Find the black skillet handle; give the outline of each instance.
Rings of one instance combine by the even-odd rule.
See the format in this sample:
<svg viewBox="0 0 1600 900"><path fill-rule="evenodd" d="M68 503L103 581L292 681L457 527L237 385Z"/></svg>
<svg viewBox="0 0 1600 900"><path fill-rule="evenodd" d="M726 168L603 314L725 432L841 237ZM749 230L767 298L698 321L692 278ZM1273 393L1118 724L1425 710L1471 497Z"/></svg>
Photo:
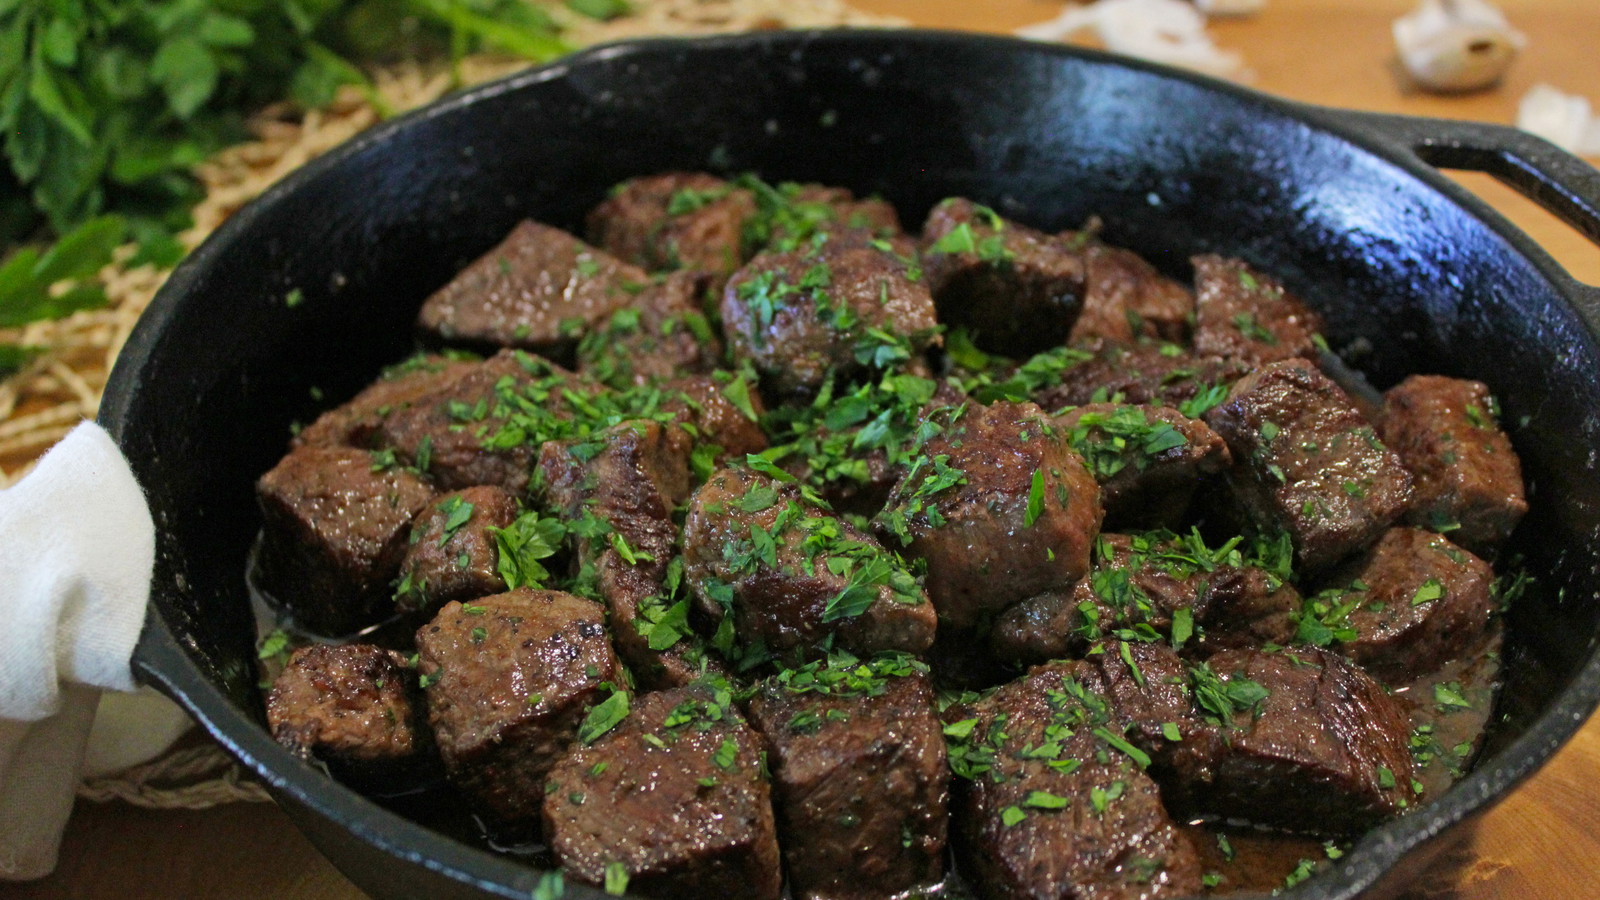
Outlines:
<svg viewBox="0 0 1600 900"><path fill-rule="evenodd" d="M1338 123L1374 141L1439 168L1476 171L1489 174L1534 201L1600 246L1600 170L1541 138L1515 128L1493 124L1340 110L1329 111ZM1600 304L1600 290L1573 280L1573 285Z"/></svg>

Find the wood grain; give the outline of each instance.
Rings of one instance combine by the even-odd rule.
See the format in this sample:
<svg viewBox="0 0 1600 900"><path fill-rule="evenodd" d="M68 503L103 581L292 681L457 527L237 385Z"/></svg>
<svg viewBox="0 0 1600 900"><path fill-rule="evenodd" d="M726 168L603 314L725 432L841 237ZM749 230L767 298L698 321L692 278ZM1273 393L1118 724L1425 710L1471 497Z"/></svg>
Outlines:
<svg viewBox="0 0 1600 900"><path fill-rule="evenodd" d="M1255 75L1250 85L1283 97L1329 105L1510 124L1523 91L1541 80L1600 102L1600 0L1504 0L1499 4L1530 39L1529 48L1500 90L1468 96L1444 97L1415 93L1395 74L1389 24L1410 7L1410 0L1269 0L1265 13L1252 19L1215 23L1212 31L1219 45L1242 52ZM67 832L60 868L54 876L31 884L0 886L0 898L82 898L104 900L146 897L312 900L341 900L363 896L314 851L278 810L269 806L239 805L194 812L152 812L119 805L80 804ZM1437 900L1562 900L1600 896L1600 718L1596 718L1540 772L1485 817L1468 844L1421 879L1417 895ZM1062 4L1048 0L853 0L863 9L897 15L930 27L1002 31L1055 16ZM1581 280L1600 285L1600 249L1513 192L1484 176L1468 173L1458 178L1525 230Z"/></svg>

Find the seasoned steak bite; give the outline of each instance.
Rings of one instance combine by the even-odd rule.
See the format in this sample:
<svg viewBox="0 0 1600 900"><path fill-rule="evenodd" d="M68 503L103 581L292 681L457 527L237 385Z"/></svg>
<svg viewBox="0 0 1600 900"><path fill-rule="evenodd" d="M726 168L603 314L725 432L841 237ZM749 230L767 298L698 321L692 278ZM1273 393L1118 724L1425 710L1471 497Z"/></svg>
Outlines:
<svg viewBox="0 0 1600 900"><path fill-rule="evenodd" d="M511 525L521 513L516 499L501 487L485 485L439 496L414 520L409 549L400 568L400 583L395 599L405 609L430 612L449 601L464 601L501 592L507 588L498 568L499 556L495 532Z"/></svg>
<svg viewBox="0 0 1600 900"><path fill-rule="evenodd" d="M1494 400L1481 382L1437 376L1413 375L1386 393L1378 432L1413 474L1415 498L1407 521L1436 530L1446 530L1455 543L1477 553L1492 553L1508 537L1527 510L1519 459L1496 420Z"/></svg>
<svg viewBox="0 0 1600 900"><path fill-rule="evenodd" d="M1227 470L1233 461L1224 440L1203 423L1169 407L1110 404L1089 404L1064 411L1056 420L1067 431L1069 443L1085 460L1099 485L1107 520L1114 524L1171 525L1181 518L1200 478Z"/></svg>
<svg viewBox="0 0 1600 900"><path fill-rule="evenodd" d="M690 603L687 590L679 590L682 563L675 563L678 533L672 511L689 493L689 463L685 442L673 439L674 426L643 420L626 422L586 439L546 443L540 452L539 475L545 505L570 522L593 522L578 542L578 562L593 574L595 586L606 605L615 647L643 690L682 686L701 676L710 664L702 641L687 623Z"/></svg>
<svg viewBox="0 0 1600 900"><path fill-rule="evenodd" d="M1002 402L940 409L930 420L936 428L874 522L886 542L903 544L907 557L926 561L928 594L941 618L957 628L970 628L1015 602L1045 590L1068 586L1088 572L1091 545L1099 531L1102 515L1099 486L1062 431L1033 403Z"/></svg>
<svg viewBox="0 0 1600 900"><path fill-rule="evenodd" d="M431 736L423 724L415 676L397 653L368 644L335 645L313 644L296 650L275 680L266 700L267 724L275 740L302 758L325 762L333 774L366 790L393 792L414 787L439 765Z"/></svg>
<svg viewBox="0 0 1600 900"><path fill-rule="evenodd" d="M1370 544L1406 512L1412 497L1412 478L1396 454L1382 442L1339 387L1304 359L1274 362L1235 383L1226 402L1205 415L1205 421L1227 442L1236 462L1227 479L1244 511L1262 530L1287 532L1292 537L1298 562L1308 570L1326 567Z"/></svg>
<svg viewBox="0 0 1600 900"><path fill-rule="evenodd" d="M1188 735L1171 755L1172 774L1164 779L1164 797L1180 815L1212 815L1243 819L1262 826L1322 835L1351 835L1397 815L1415 801L1407 713L1379 683L1341 656L1323 651L1288 649L1275 652L1236 650L1220 652L1192 671L1191 690L1200 710L1218 728L1209 739L1203 734Z"/></svg>
<svg viewBox="0 0 1600 900"><path fill-rule="evenodd" d="M373 453L352 448L307 446L292 451L256 482L256 495L263 517L263 536L257 563L261 588L292 612L298 625L329 637L347 634L388 617L394 608L390 586L407 551L407 538L413 517L425 507L434 493L426 483L407 470L375 464Z"/></svg>
<svg viewBox="0 0 1600 900"><path fill-rule="evenodd" d="M1199 892L1202 874L1194 846L1165 813L1156 785L1140 767L1150 760L1129 742L1113 718L1110 700L1085 684L1098 676L1088 662L1069 662L1040 667L973 704L952 706L945 714L955 780L953 812L958 856L989 898L1044 900L1063 898L1111 898L1135 900L1184 896Z"/></svg>
<svg viewBox="0 0 1600 900"><path fill-rule="evenodd" d="M1188 618L1178 627L1209 651L1231 646L1256 646L1268 639L1286 643L1296 630L1289 617L1300 610L1300 597L1293 587L1256 566L1245 565L1233 552L1207 549L1197 536L1180 538L1165 531L1142 534L1101 534L1095 543L1092 572L1070 588L1043 592L1010 607L996 619L989 639L996 656L1013 663L1033 663L1089 653L1092 644L1109 635L1131 632L1146 638L1170 638L1181 647L1185 641L1174 635L1174 619Z"/></svg>
<svg viewBox="0 0 1600 900"><path fill-rule="evenodd" d="M758 422L765 409L759 393L741 376L730 378L721 373L709 375L689 375L663 382L662 410L676 414L679 423L691 429L699 444L721 448L715 459L721 466L732 460L742 460L747 454L760 452L768 447L768 440Z"/></svg>
<svg viewBox="0 0 1600 900"><path fill-rule="evenodd" d="M1128 345L1142 338L1180 342L1186 341L1195 313L1195 298L1186 287L1163 275L1136 253L1089 239L1082 251L1085 273L1083 308L1068 336L1068 342L1077 346L1097 338ZM1084 239L1075 235L1062 235L1070 241Z"/></svg>
<svg viewBox="0 0 1600 900"><path fill-rule="evenodd" d="M418 327L440 341L521 348L568 360L581 335L605 322L616 311L628 305L647 280L647 273L559 230L524 219L499 245L471 264L426 300L418 314Z"/></svg>
<svg viewBox="0 0 1600 900"><path fill-rule="evenodd" d="M927 281L944 324L968 328L980 348L1013 356L1025 356L1064 342L1083 308L1085 264L1072 241L1005 220L991 209L963 198L949 198L934 206L923 228L923 256Z"/></svg>
<svg viewBox="0 0 1600 900"><path fill-rule="evenodd" d="M1193 349L1197 354L1239 360L1254 365L1295 358L1315 359L1317 351L1313 338L1322 330L1321 318L1276 279L1259 272L1241 260L1210 254L1193 257L1196 291L1196 318Z"/></svg>
<svg viewBox="0 0 1600 900"><path fill-rule="evenodd" d="M703 611L727 629L716 644L748 668L772 656L790 660L817 656L819 643L831 635L838 646L861 654L893 649L919 654L932 643L937 622L933 606L904 562L867 534L809 502L793 484L741 466L717 471L691 498L683 536L686 575Z"/></svg>
<svg viewBox="0 0 1600 900"><path fill-rule="evenodd" d="M721 304L723 326L734 361L748 360L779 395L814 395L833 374L843 379L906 362L938 340L933 302L927 287L901 256L872 243L842 239L808 243L793 251L759 254L729 280Z"/></svg>
<svg viewBox="0 0 1600 900"><path fill-rule="evenodd" d="M394 452L401 461L420 470L445 491L486 484L498 485L516 496L524 493L539 444L569 427L561 423L572 418L571 408L562 401L561 390L575 384L576 376L551 362L518 350L505 350L478 365L470 372L385 418L374 440Z"/></svg>
<svg viewBox="0 0 1600 900"><path fill-rule="evenodd" d="M474 368L475 360L436 355L420 355L412 359L389 368L382 377L345 403L324 413L294 436L291 446L344 446L371 448L373 436L384 418L398 409L402 409L431 394Z"/></svg>
<svg viewBox="0 0 1600 900"><path fill-rule="evenodd" d="M1396 686L1433 671L1481 642L1495 607L1490 591L1495 576L1487 563L1439 535L1415 528L1393 528L1366 553L1327 576L1324 582L1333 592L1319 597L1320 602L1349 609L1345 622L1355 634L1334 648L1386 682Z"/></svg>
<svg viewBox="0 0 1600 900"><path fill-rule="evenodd" d="M606 322L586 333L577 349L580 374L614 387L660 381L681 375L710 372L718 366L722 355L722 345L702 311L699 298L706 288L706 278L693 272L677 272L643 289L631 305L615 311Z"/></svg>
<svg viewBox="0 0 1600 900"><path fill-rule="evenodd" d="M743 230L757 212L755 197L750 192L706 173L668 173L630 179L615 186L610 196L588 213L587 226L589 239L620 258L652 270L683 269L726 277L744 261Z"/></svg>
<svg viewBox="0 0 1600 900"><path fill-rule="evenodd" d="M450 779L495 826L520 834L537 827L547 772L566 752L592 708L622 690L625 676L606 635L601 605L566 593L522 588L465 604L449 603L416 634L421 681L428 697L430 721Z"/></svg>
<svg viewBox="0 0 1600 900"><path fill-rule="evenodd" d="M761 739L740 717L727 688L706 683L639 696L624 719L589 743L576 745L551 771L547 784L532 795L543 800L543 822L551 851L569 879L590 885L605 885L610 869L627 876L628 892L661 900L700 900L704 898L778 899L781 886L780 858L769 786L763 772Z"/></svg>
<svg viewBox="0 0 1600 900"><path fill-rule="evenodd" d="M1243 362L1197 356L1175 344L1157 343L1120 344L1102 341L1064 349L1065 361L1050 378L1041 379L1031 396L1047 412L1089 403L1110 402L1170 406L1196 419L1227 397L1227 387L1250 370Z"/></svg>
<svg viewBox="0 0 1600 900"><path fill-rule="evenodd" d="M902 656L860 662L852 658L790 670L765 681L749 706L750 721L765 737L769 748L781 844L791 886L797 897L842 900L881 898L932 885L941 879L946 838L949 770L933 690L924 668Z"/></svg>

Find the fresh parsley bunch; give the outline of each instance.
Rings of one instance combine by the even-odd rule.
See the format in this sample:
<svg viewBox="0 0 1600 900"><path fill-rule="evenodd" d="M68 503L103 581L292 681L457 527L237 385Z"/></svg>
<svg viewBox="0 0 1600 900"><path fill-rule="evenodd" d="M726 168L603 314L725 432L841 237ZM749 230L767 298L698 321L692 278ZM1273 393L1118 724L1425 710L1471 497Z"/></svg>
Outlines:
<svg viewBox="0 0 1600 900"><path fill-rule="evenodd" d="M407 56L455 59L489 47L540 61L565 52L555 26L540 6L519 0L0 0L0 124L6 165L0 168L0 325L64 314L105 300L93 285L53 298L48 288L63 278L85 278L109 261L111 251L129 236L140 243L140 259L171 265L183 252L173 235L189 224L189 211L202 194L189 170L216 151L245 137L245 117L269 103L291 98L310 108L327 104L342 83L367 84L362 64ZM61 237L51 249L16 246Z"/></svg>

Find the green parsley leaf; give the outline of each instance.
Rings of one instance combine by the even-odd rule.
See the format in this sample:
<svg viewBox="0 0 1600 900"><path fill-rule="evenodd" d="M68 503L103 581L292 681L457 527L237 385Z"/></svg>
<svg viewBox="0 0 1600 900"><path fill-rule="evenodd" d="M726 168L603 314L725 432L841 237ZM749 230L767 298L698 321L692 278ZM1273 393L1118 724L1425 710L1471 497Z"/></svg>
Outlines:
<svg viewBox="0 0 1600 900"><path fill-rule="evenodd" d="M1032 479L1028 497L1023 526L1031 528L1035 523L1043 511L1044 491L1044 474L1042 469L1035 469Z"/></svg>
<svg viewBox="0 0 1600 900"><path fill-rule="evenodd" d="M621 690L614 690L610 697L590 709L578 730L577 737L584 744L591 744L610 731L628 716L630 706L629 695Z"/></svg>
<svg viewBox="0 0 1600 900"><path fill-rule="evenodd" d="M605 867L603 889L608 895L621 896L625 894L630 880L629 875L624 865L619 862L610 862Z"/></svg>

